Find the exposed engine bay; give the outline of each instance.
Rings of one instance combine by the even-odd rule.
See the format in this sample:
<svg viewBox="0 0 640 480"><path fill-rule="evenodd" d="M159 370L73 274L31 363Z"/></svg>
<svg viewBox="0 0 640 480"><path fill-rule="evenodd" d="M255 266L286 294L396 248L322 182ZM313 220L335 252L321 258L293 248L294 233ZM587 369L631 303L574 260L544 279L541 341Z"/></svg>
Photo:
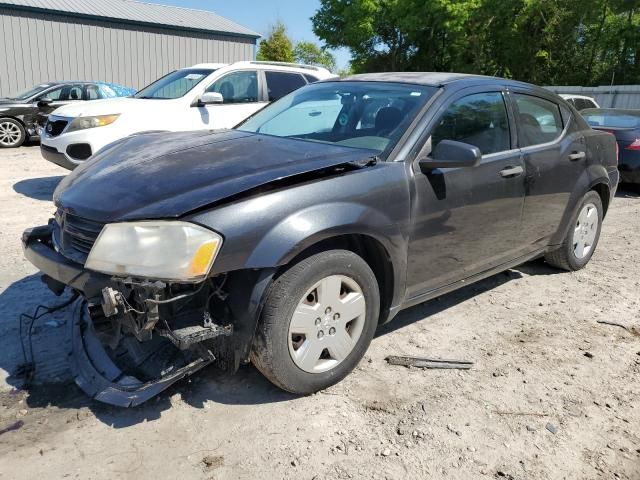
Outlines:
<svg viewBox="0 0 640 480"><path fill-rule="evenodd" d="M180 379L213 362L226 370L232 366L233 354L229 352L227 338L233 334L233 324L228 321L231 314L225 302L228 296L223 289L228 277L224 275L208 279L198 285L179 285L160 282L137 282L132 279L114 280L114 286L103 287L101 302L92 303L85 300L79 303L73 325L73 364L77 383L89 394L100 401L121 406L134 406L147 400Z"/></svg>

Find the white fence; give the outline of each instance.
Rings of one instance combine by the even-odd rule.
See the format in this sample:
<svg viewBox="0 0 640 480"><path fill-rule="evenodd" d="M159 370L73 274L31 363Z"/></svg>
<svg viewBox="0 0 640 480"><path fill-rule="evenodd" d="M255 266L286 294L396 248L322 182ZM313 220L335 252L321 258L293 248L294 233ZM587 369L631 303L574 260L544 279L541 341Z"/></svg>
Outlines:
<svg viewBox="0 0 640 480"><path fill-rule="evenodd" d="M591 87L569 86L550 86L545 88L559 94L575 94L588 96L596 99L599 105L604 108L640 109L640 85L627 85L623 86L609 86Z"/></svg>

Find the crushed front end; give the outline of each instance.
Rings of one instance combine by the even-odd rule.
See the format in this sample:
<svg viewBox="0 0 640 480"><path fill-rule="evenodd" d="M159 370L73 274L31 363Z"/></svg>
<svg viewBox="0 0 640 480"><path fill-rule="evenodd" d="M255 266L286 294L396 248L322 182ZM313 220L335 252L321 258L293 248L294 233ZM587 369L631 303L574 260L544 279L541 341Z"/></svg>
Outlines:
<svg viewBox="0 0 640 480"><path fill-rule="evenodd" d="M135 406L153 397L177 381L210 364L234 371L248 358L263 291L269 279L269 272L247 271L209 275L216 254L212 250L220 237L199 226L181 224L171 231L166 231L166 225L181 222L127 224L119 230L60 211L47 225L25 231L22 240L26 258L44 273L43 280L58 296L68 287L81 294L81 300L76 304L73 321L69 322L73 348L71 366L76 383L91 397L112 405ZM118 256L118 246L112 243L122 241L133 243L123 258L138 268L143 273L161 272L169 261L177 264L169 266L179 273L188 270L191 277L173 279L134 275L116 262L110 267L109 256ZM172 255L166 248L195 249L192 263L157 258ZM140 238L132 238L131 230L138 227ZM103 272L86 266L97 265ZM192 247L194 235L199 243ZM97 258L101 248L107 252Z"/></svg>

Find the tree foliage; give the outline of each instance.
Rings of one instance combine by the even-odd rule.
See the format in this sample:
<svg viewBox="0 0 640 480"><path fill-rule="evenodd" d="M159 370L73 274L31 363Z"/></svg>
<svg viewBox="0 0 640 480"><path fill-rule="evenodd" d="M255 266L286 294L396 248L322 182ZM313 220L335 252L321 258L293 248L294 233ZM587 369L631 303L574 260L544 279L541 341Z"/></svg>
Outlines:
<svg viewBox="0 0 640 480"><path fill-rule="evenodd" d="M352 54L352 68L356 71L457 71L502 76L543 84L599 85L614 82L620 84L640 83L640 2L635 0L326 0L321 0L321 6L312 19L314 31L329 48L348 47Z"/></svg>
<svg viewBox="0 0 640 480"><path fill-rule="evenodd" d="M322 66L333 72L336 66L336 60L333 54L312 42L302 41L297 43L294 49L294 57L297 62L311 65Z"/></svg>
<svg viewBox="0 0 640 480"><path fill-rule="evenodd" d="M259 49L256 56L257 60L264 61L295 62L294 52L292 43L286 33L286 28L283 23L279 22L272 27L268 37L260 42Z"/></svg>

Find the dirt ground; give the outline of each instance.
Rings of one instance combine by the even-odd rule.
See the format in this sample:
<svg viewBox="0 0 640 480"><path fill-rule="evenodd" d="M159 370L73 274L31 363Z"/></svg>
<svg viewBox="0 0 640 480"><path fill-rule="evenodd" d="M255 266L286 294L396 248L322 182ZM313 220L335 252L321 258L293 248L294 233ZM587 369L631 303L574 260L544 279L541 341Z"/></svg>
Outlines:
<svg viewBox="0 0 640 480"><path fill-rule="evenodd" d="M37 386L24 391L13 373L22 360L18 316L40 305L60 302L39 280L36 270L21 256L20 233L27 227L45 223L52 214L51 193L66 171L43 161L36 145L0 153L0 397L0 479L114 478L125 479L456 479L479 478L516 479L640 479L640 242L640 195L624 190L618 194L606 220L598 250L588 268L577 273L562 273L536 261L404 312L378 333L364 361L345 381L327 391L302 399L277 390L250 365L231 377L207 369L139 408L123 410L89 401L70 380L67 365L69 346L65 337L70 309L42 318L34 329L33 351L37 362ZM385 356L400 354L471 360L476 363L471 370L425 370L387 365ZM628 325L629 330L596 322L602 319Z"/></svg>

